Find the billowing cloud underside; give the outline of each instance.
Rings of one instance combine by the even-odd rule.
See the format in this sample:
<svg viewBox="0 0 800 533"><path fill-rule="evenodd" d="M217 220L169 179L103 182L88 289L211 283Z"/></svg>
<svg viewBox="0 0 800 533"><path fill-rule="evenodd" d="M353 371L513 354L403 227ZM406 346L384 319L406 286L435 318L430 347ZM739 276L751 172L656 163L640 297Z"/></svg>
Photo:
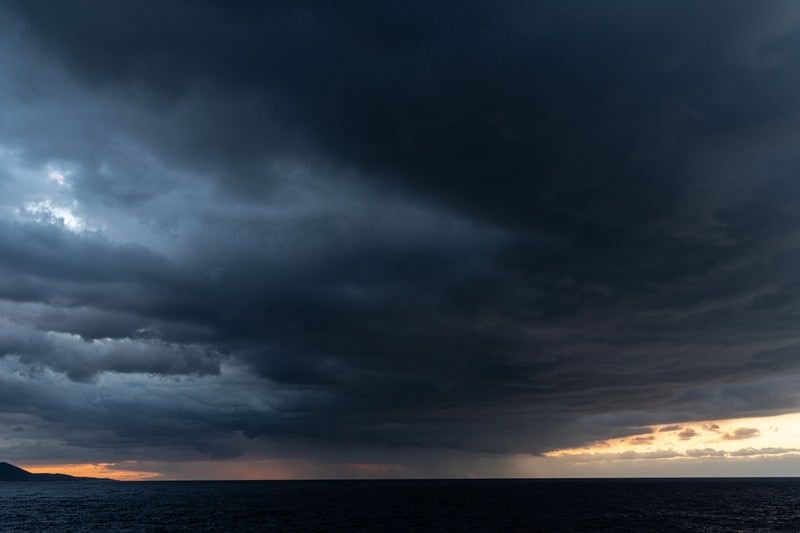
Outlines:
<svg viewBox="0 0 800 533"><path fill-rule="evenodd" d="M0 11L0 387L0 412L13 439L5 454L43 458L58 453L89 458L232 456L282 447L312 456L328 450L402 448L534 453L627 433L642 425L792 410L798 403L800 217L796 120L800 117L800 6L790 3L613 2L394 3L264 2L52 2L11 0Z"/></svg>

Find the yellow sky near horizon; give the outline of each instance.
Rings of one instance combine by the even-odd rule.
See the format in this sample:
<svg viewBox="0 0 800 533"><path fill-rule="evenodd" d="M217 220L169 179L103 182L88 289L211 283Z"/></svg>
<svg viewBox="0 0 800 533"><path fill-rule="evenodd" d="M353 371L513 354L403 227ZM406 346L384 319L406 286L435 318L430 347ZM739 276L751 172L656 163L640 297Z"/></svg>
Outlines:
<svg viewBox="0 0 800 533"><path fill-rule="evenodd" d="M640 433L588 443L582 446L551 450L541 455L521 454L506 456L491 454L462 459L461 477L601 477L666 475L675 476L747 474L758 474L759 470L751 468L759 461L761 465L787 460L786 469L778 471L776 465L763 472L770 475L800 475L800 412L781 415L673 423L650 426ZM77 476L110 478L127 481L183 479L279 479L420 477L424 472L406 469L402 464L323 464L279 458L265 459L238 458L231 460L215 461L211 460L168 463L154 461L87 464L60 463L21 465L24 469L37 473L62 473ZM714 465L727 465L723 470L707 468Z"/></svg>
<svg viewBox="0 0 800 533"><path fill-rule="evenodd" d="M689 460L707 458L725 458L729 459L784 456L800 453L800 412L782 415L688 422L681 422L651 426L648 431L623 437L597 441L582 446L548 451L544 455L550 458L570 459L575 462L630 460Z"/></svg>

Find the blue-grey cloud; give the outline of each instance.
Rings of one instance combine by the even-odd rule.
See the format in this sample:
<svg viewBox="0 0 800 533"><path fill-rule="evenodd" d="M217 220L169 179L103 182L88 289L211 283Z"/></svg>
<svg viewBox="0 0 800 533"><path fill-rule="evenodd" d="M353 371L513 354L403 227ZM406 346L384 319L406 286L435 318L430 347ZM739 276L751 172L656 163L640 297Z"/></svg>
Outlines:
<svg viewBox="0 0 800 533"><path fill-rule="evenodd" d="M4 365L0 412L40 447L14 448L97 457L177 457L184 452L224 457L266 450L303 450L303 454L391 449L533 452L615 436L652 424L787 411L798 407L798 227L797 142L800 10L793 2L753 3L639 2L438 3L294 2L78 2L66 3L8 1L0 11L0 107L0 365Z"/></svg>

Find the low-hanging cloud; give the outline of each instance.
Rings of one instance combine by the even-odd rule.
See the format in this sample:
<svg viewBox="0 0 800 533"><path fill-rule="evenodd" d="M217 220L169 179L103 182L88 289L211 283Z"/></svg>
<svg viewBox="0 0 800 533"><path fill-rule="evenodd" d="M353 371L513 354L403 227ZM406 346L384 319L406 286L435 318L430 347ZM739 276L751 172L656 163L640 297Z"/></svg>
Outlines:
<svg viewBox="0 0 800 533"><path fill-rule="evenodd" d="M0 364L4 370L0 409L29 440L6 454L104 459L256 456L283 453L314 457L356 450L371 460L348 456L346 464L391 464L397 449L431 453L533 453L636 433L641 426L791 411L799 404L798 211L796 140L800 12L793 2L728 2L724 9L687 2L535 3L530 2L395 5L300 3L140 2L135 6L88 0L72 5L27 0L7 2L0 10L0 107ZM695 443L693 430L674 424L660 428ZM756 436L741 427L718 438L738 441Z"/></svg>

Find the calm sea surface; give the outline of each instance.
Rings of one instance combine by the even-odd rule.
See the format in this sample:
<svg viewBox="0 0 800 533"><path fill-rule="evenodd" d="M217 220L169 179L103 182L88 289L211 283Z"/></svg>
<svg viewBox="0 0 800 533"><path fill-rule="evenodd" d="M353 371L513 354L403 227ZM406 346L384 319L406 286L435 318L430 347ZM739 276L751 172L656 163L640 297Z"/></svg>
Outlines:
<svg viewBox="0 0 800 533"><path fill-rule="evenodd" d="M706 479L702 480L511 480L216 482L69 483L0 483L0 531L280 531L629 531L800 531L800 479Z"/></svg>

